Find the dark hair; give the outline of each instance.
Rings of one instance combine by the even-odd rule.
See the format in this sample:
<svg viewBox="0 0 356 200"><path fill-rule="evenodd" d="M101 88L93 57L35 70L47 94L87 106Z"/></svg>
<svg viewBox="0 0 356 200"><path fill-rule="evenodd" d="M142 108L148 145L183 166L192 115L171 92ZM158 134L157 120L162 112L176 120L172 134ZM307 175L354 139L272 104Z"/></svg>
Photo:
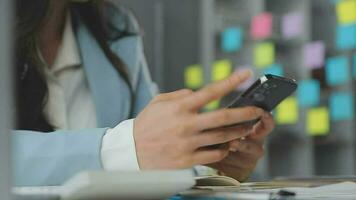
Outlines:
<svg viewBox="0 0 356 200"><path fill-rule="evenodd" d="M16 107L17 111L16 116L16 129L49 132L54 130L54 127L44 118L43 109L47 101L48 89L44 77L39 56L36 49L36 43L38 39L39 32L44 20L51 10L51 0L17 0L16 8L15 43L15 49L14 60L16 68L15 78L16 92ZM119 12L118 6L109 6L110 2L99 0L92 0L85 3L70 3L70 10L73 16L79 17L81 21L85 24L90 32L96 39L109 61L114 65L120 75L127 84L131 92L132 101L134 100L133 91L129 76L128 71L120 57L113 52L109 46L109 42L135 33L130 33L128 25L123 28L118 28L110 18L108 9L111 9L111 12ZM126 23L129 24L128 19L126 19ZM74 29L76 24L74 20Z"/></svg>

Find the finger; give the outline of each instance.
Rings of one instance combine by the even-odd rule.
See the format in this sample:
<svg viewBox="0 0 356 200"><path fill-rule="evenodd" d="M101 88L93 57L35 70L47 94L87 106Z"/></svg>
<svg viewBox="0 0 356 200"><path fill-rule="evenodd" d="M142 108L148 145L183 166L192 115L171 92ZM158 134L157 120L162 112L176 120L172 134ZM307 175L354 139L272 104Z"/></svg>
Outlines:
<svg viewBox="0 0 356 200"><path fill-rule="evenodd" d="M252 120L259 118L263 115L264 111L262 109L255 107L243 107L241 108L237 108L221 109L219 110L206 113L199 114L197 120L197 128L200 130L204 130L222 127Z"/></svg>
<svg viewBox="0 0 356 200"><path fill-rule="evenodd" d="M197 146L201 147L206 146L226 143L239 138L247 136L250 132L251 131L251 127L245 126L240 126L242 127L224 128L209 131L205 131L200 134L196 136Z"/></svg>
<svg viewBox="0 0 356 200"><path fill-rule="evenodd" d="M247 169L253 170L257 164L258 158L254 157L253 156L241 153L230 153L224 160L224 164L231 166L236 168Z"/></svg>
<svg viewBox="0 0 356 200"><path fill-rule="evenodd" d="M155 102L162 101L166 101L175 99L185 97L194 93L192 90L186 89L182 89L173 92L165 93L160 94L155 97L153 101Z"/></svg>
<svg viewBox="0 0 356 200"><path fill-rule="evenodd" d="M214 148L206 147L198 149L194 154L193 152L193 157L195 165L201 165L218 162L222 160L229 155L229 145L227 144L222 144L224 145L219 145L218 148Z"/></svg>
<svg viewBox="0 0 356 200"><path fill-rule="evenodd" d="M258 159L258 158L262 158L264 154L264 149L262 144L252 141L254 140L247 139L245 140L235 140L230 142L230 150L234 152L240 152L249 155Z"/></svg>
<svg viewBox="0 0 356 200"><path fill-rule="evenodd" d="M255 166L250 169L251 168L245 167L241 167L235 164L231 164L225 163L224 164L221 168L223 168L220 170L230 172L229 175L242 182L246 180L254 169L255 167Z"/></svg>
<svg viewBox="0 0 356 200"><path fill-rule="evenodd" d="M261 119L259 123L256 124L251 133L249 136L249 138L254 140L256 141L263 142L263 141L266 137L273 129L275 125L273 118L271 114L266 112Z"/></svg>
<svg viewBox="0 0 356 200"><path fill-rule="evenodd" d="M199 109L205 105L212 101L220 98L227 94L233 90L239 85L248 79L252 74L251 70L247 70L240 72L236 72L234 73L226 79L223 80L215 83L213 83L196 92L192 95L189 97L185 98L184 102L185 100L186 105L189 105L191 109Z"/></svg>

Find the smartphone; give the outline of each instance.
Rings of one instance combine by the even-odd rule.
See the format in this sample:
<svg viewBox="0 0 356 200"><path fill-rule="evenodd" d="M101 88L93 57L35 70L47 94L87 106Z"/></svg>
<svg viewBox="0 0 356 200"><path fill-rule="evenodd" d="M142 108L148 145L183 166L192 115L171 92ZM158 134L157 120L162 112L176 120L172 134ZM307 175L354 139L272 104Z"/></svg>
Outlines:
<svg viewBox="0 0 356 200"><path fill-rule="evenodd" d="M268 112L270 112L281 102L286 98L292 94L297 88L297 82L293 79L278 76L269 74L266 74L260 78L253 84L244 92L231 102L227 108L233 108L249 106L255 106L263 109ZM232 126L241 125L253 125L261 119L256 119L251 121L250 121L232 125Z"/></svg>

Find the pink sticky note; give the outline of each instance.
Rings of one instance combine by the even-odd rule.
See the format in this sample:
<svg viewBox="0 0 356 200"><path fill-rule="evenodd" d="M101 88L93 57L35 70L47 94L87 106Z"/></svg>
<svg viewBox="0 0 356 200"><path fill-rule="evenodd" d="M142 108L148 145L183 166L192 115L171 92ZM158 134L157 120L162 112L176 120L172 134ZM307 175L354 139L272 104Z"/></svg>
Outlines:
<svg viewBox="0 0 356 200"><path fill-rule="evenodd" d="M250 79L247 80L240 85L235 89L238 91L243 91L249 88L254 82L254 75L252 75ZM235 71L235 72L239 72L243 71L247 69L252 69L252 67L250 66L240 66L236 68Z"/></svg>
<svg viewBox="0 0 356 200"><path fill-rule="evenodd" d="M264 12L253 17L251 24L251 28L250 33L252 38L255 39L263 39L267 38L272 34L272 30L273 18L272 14L267 12Z"/></svg>
<svg viewBox="0 0 356 200"><path fill-rule="evenodd" d="M303 57L304 55L304 66L310 69L313 69L320 68L324 65L325 57L325 44L321 41L317 41L305 45L304 48Z"/></svg>

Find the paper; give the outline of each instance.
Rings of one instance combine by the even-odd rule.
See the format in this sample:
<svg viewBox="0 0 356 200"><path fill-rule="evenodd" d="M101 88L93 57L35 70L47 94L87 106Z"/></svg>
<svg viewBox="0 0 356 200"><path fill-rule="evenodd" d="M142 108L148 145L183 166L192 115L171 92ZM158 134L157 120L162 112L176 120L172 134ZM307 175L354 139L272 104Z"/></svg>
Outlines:
<svg viewBox="0 0 356 200"><path fill-rule="evenodd" d="M288 97L288 98L281 102L277 107L275 113L275 117L276 123L280 125L295 124L298 122L298 115L299 117L298 110L298 105L297 101L295 97Z"/></svg>
<svg viewBox="0 0 356 200"><path fill-rule="evenodd" d="M271 13L265 12L264 12L253 17L251 24L251 28L250 33L252 38L255 39L264 39L270 37L270 36L272 33L273 17Z"/></svg>
<svg viewBox="0 0 356 200"><path fill-rule="evenodd" d="M330 97L329 104L331 116L331 120L335 121L352 120L354 117L354 104L353 97L351 93L343 92L334 92Z"/></svg>
<svg viewBox="0 0 356 200"><path fill-rule="evenodd" d="M298 86L297 93L299 105L302 107L316 106L319 104L320 98L320 85L319 81L315 80L301 80L303 81L299 81Z"/></svg>
<svg viewBox="0 0 356 200"><path fill-rule="evenodd" d="M350 79L349 72L349 65L348 58L343 56L338 56L340 57L334 57L327 59L326 66L326 77L327 83L331 86L335 86L347 83Z"/></svg>
<svg viewBox="0 0 356 200"><path fill-rule="evenodd" d="M347 24L356 23L356 0L343 0L336 4L336 11L339 24Z"/></svg>
<svg viewBox="0 0 356 200"><path fill-rule="evenodd" d="M304 30L304 18L302 14L303 13L296 12L294 13L290 13L283 16L282 21L282 34L285 39L290 39L299 36Z"/></svg>
<svg viewBox="0 0 356 200"><path fill-rule="evenodd" d="M320 107L318 108L314 108L307 111L306 126L308 134L309 134L312 136L323 136L328 134L329 132L330 127L329 116L329 112L327 108L325 107Z"/></svg>
<svg viewBox="0 0 356 200"><path fill-rule="evenodd" d="M239 27L229 27L224 30L221 37L221 47L224 52L228 52L229 53L238 51L241 48L243 39L243 30Z"/></svg>
<svg viewBox="0 0 356 200"><path fill-rule="evenodd" d="M348 25L340 25L337 27L336 40L336 47L340 50L347 50L351 49L356 48L356 23Z"/></svg>
<svg viewBox="0 0 356 200"><path fill-rule="evenodd" d="M275 47L273 43L269 42L264 42L256 45L254 49L254 65L259 68L264 68L274 63L275 59Z"/></svg>
<svg viewBox="0 0 356 200"><path fill-rule="evenodd" d="M269 66L264 70L264 74L270 74L279 76L283 76L284 72L284 71L281 65L276 63L274 64L273 64Z"/></svg>
<svg viewBox="0 0 356 200"><path fill-rule="evenodd" d="M207 104L204 108L204 110L208 111L212 111L218 109L220 105L220 100L217 100L213 101Z"/></svg>
<svg viewBox="0 0 356 200"><path fill-rule="evenodd" d="M254 75L252 75L252 76L236 88L237 91L243 91L247 89L254 83L255 79ZM235 71L238 72L243 71L248 69L252 69L252 67L250 66L240 66L238 67L237 67Z"/></svg>
<svg viewBox="0 0 356 200"><path fill-rule="evenodd" d="M334 199L332 200L341 199L345 199L343 200L349 199L353 199L356 195L356 183L352 182L341 182L343 183L339 183L322 186L318 187L310 188L285 188L285 190L296 192L296 199Z"/></svg>
<svg viewBox="0 0 356 200"><path fill-rule="evenodd" d="M218 81L226 78L231 74L232 68L232 64L230 60L219 60L214 62L211 77L212 75L212 81Z"/></svg>
<svg viewBox="0 0 356 200"><path fill-rule="evenodd" d="M203 71L201 66L199 65L192 65L187 67L184 74L185 82L185 86L188 88L193 89L197 89L203 86L204 81L203 76Z"/></svg>
<svg viewBox="0 0 356 200"><path fill-rule="evenodd" d="M309 43L304 46L303 51L303 56L304 66L310 69L320 68L324 65L325 55L325 44L321 41L317 41L315 42Z"/></svg>

